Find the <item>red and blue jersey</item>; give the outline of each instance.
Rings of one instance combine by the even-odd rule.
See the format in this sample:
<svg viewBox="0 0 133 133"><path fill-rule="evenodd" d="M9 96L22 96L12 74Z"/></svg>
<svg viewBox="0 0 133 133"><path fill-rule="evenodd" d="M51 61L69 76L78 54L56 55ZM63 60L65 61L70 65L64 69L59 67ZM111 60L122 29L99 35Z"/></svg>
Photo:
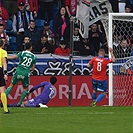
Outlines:
<svg viewBox="0 0 133 133"><path fill-rule="evenodd" d="M105 58L102 56L96 56L98 57L94 57L90 60L89 64L93 67L92 74L92 78L96 80L106 80L107 78L106 73L107 65L112 62L112 59L106 58Z"/></svg>

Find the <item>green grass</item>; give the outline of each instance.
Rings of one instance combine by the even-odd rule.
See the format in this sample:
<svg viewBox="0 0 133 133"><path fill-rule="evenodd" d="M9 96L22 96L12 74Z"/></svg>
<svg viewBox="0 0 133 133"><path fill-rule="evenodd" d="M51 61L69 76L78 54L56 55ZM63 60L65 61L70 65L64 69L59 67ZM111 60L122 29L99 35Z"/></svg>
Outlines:
<svg viewBox="0 0 133 133"><path fill-rule="evenodd" d="M49 107L48 109L44 108L10 108L11 113L13 114L7 115L3 114L3 109L0 109L0 133L133 133L133 128L132 130L133 124L133 111L132 107L91 107L93 108L87 107Z"/></svg>

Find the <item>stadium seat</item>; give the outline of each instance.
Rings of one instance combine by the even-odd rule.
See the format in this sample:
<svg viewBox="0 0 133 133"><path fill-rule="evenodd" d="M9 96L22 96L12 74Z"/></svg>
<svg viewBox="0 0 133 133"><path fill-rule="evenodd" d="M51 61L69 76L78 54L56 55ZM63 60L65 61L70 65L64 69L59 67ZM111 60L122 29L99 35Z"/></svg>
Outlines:
<svg viewBox="0 0 133 133"><path fill-rule="evenodd" d="M12 21L8 19L6 22L6 34L10 36L14 36L13 28L12 25Z"/></svg>
<svg viewBox="0 0 133 133"><path fill-rule="evenodd" d="M12 21L8 19L6 22L6 31L12 31L13 27L12 29Z"/></svg>
<svg viewBox="0 0 133 133"><path fill-rule="evenodd" d="M9 50L12 51L16 51L16 37L15 36L11 36L10 38L9 36Z"/></svg>
<svg viewBox="0 0 133 133"><path fill-rule="evenodd" d="M43 28L45 20L40 19L36 19L35 21L35 25L38 31L39 31Z"/></svg>
<svg viewBox="0 0 133 133"><path fill-rule="evenodd" d="M53 20L50 20L49 25L50 23L50 27L53 31Z"/></svg>
<svg viewBox="0 0 133 133"><path fill-rule="evenodd" d="M59 13L59 9L57 5L55 4L54 3L53 12L53 17L57 16L55 15Z"/></svg>

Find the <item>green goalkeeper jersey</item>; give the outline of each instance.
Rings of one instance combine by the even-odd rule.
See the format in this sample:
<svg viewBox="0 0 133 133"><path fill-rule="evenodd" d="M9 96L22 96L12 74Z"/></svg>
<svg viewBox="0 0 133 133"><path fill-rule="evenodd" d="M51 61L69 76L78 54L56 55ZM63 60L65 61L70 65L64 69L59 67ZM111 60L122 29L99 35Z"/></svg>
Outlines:
<svg viewBox="0 0 133 133"><path fill-rule="evenodd" d="M20 59L19 64L17 68L17 72L19 69L19 71L29 73L30 72L30 68L31 68L33 64L36 64L36 59L34 54L29 51L22 51L17 54L17 55L19 58Z"/></svg>

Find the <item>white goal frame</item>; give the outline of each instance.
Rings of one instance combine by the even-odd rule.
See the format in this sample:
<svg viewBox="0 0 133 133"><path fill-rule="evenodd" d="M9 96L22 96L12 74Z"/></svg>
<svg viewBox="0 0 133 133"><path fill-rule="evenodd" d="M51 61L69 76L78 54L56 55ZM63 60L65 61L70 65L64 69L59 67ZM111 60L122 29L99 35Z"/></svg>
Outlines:
<svg viewBox="0 0 133 133"><path fill-rule="evenodd" d="M112 44L113 46L112 37L112 33L113 35L112 30L109 30L113 28L112 24L114 23L112 23L113 19L112 20L113 16L133 16L133 13L109 13L109 18L108 22L109 20L108 27L108 43L109 47L113 48L111 47L113 47ZM113 63L109 64L109 106L113 106L113 64L111 64ZM111 56L109 52L109 54L109 59Z"/></svg>

